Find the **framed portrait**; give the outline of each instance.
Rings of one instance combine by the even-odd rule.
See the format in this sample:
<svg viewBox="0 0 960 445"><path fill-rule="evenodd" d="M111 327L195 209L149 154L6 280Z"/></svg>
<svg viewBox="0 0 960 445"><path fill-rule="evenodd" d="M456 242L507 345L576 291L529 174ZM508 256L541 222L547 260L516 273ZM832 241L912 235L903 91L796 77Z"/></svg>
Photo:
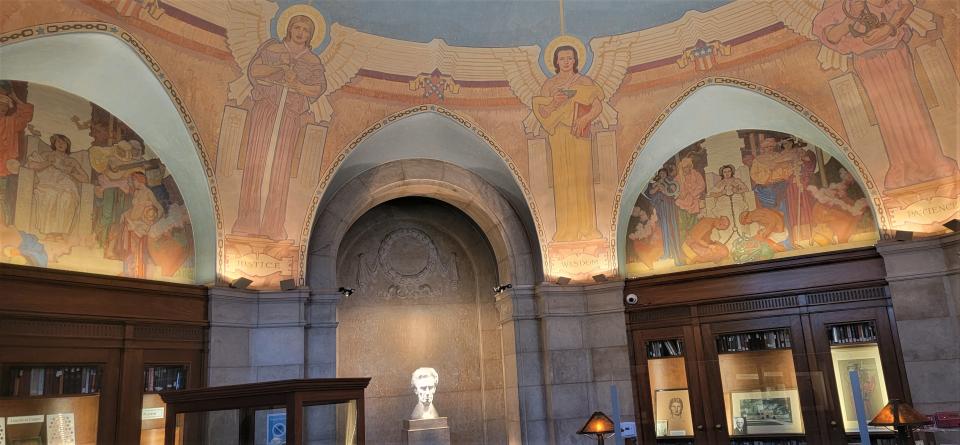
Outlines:
<svg viewBox="0 0 960 445"><path fill-rule="evenodd" d="M661 421L666 423L665 436L693 436L693 429L689 393L688 389L675 389L671 390L659 390L655 391L654 417L657 422L657 427L659 431Z"/></svg>
<svg viewBox="0 0 960 445"><path fill-rule="evenodd" d="M804 430L798 391L794 390L730 392L732 412L729 420L733 436L735 433L737 418L742 418L743 432L738 434L802 434Z"/></svg>
<svg viewBox="0 0 960 445"><path fill-rule="evenodd" d="M884 377L881 364L878 345L873 344L847 347L836 347L831 349L834 371L836 377L838 394L845 431L857 431L857 419L853 387L850 377L850 371L858 371L860 383L860 392L863 397L864 409L867 419L872 419L885 405L888 399ZM884 428L870 427L881 431Z"/></svg>

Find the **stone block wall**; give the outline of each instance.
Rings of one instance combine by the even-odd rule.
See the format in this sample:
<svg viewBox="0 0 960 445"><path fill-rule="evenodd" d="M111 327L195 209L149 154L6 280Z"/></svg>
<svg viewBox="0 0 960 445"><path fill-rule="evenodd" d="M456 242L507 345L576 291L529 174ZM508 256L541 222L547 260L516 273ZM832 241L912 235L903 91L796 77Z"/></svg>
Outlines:
<svg viewBox="0 0 960 445"><path fill-rule="evenodd" d="M622 299L623 281L582 286L561 286L545 283L537 288L537 315L541 322L543 370L547 417L550 421L551 442L558 444L574 444L582 442L582 437L575 434L594 411L602 411L609 416L613 415L610 392L611 385L617 388L622 421L633 421L633 403L626 332Z"/></svg>
<svg viewBox="0 0 960 445"><path fill-rule="evenodd" d="M935 238L907 242L883 241L877 247L884 259L910 391L914 407L926 414L942 411L960 411L960 317L960 234L956 233Z"/></svg>

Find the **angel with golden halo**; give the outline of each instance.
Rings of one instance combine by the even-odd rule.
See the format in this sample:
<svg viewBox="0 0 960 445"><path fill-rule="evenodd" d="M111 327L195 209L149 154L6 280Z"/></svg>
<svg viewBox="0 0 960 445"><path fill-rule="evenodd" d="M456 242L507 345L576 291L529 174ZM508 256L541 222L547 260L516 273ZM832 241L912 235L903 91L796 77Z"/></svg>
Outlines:
<svg viewBox="0 0 960 445"><path fill-rule="evenodd" d="M263 236L276 240L287 239L284 222L292 167L300 153L299 142L307 124L331 120L332 110L326 97L348 82L357 72L360 60L352 61L352 49L343 47L343 39L334 34L338 28L334 26L330 42L319 56L314 51L326 38L326 23L321 13L309 5L293 5L277 15L278 5L272 2L231 1L225 4L229 27L227 31L228 44L242 72L229 86L229 98L249 110L244 157L240 160L243 170L237 219L232 228L232 234ZM277 16L276 37L271 33L271 20Z"/></svg>
<svg viewBox="0 0 960 445"><path fill-rule="evenodd" d="M574 45L563 44L556 46L552 52L552 65L556 74L543 82L539 95L532 99L533 113L548 136L551 151L554 180L554 192L557 223L553 241L576 241L602 238L596 226L593 186L591 127L602 111L603 90L590 78L580 73L580 55Z"/></svg>
<svg viewBox="0 0 960 445"><path fill-rule="evenodd" d="M607 102L619 87L629 65L631 42L614 38L595 39L590 43L595 55L589 74L582 73L586 49L582 42L571 36L563 34L552 40L543 53L544 64L555 72L548 79L528 61L528 69L508 69L508 73L523 73L508 77L511 87L521 101L531 108L531 116L523 123L529 133L538 134L541 128L546 134L551 153L555 212L557 224L553 240L560 242L598 239L603 237L597 228L593 185L594 177L592 155L592 129L595 123L608 127L616 123L617 113Z"/></svg>

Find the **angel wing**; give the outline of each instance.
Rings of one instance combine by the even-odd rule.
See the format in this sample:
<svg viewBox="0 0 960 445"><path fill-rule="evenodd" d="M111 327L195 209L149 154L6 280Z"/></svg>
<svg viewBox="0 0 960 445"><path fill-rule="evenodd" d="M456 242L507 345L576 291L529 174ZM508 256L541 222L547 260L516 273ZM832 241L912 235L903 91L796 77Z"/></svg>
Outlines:
<svg viewBox="0 0 960 445"><path fill-rule="evenodd" d="M318 122L331 120L333 109L327 97L350 82L369 59L376 54L384 39L379 38L336 23L331 26L330 42L326 49L321 53L320 58L325 70L326 89L321 97L311 104L311 110Z"/></svg>
<svg viewBox="0 0 960 445"><path fill-rule="evenodd" d="M631 37L621 36L610 36L592 39L590 45L594 56L592 65L587 74L604 91L603 109L599 119L605 129L617 123L617 112L608 102L620 87L630 64L632 46L637 40Z"/></svg>
<svg viewBox="0 0 960 445"><path fill-rule="evenodd" d="M814 18L822 9L824 0L794 0L786 2L779 0L764 0L769 4L772 13L780 19L786 27L801 35L814 40L819 40L812 30ZM849 57L825 46L821 45L818 55L818 59L822 69L838 69L844 71L849 70ZM929 11L916 7L908 18L907 24L922 36L931 30L935 29L934 15ZM915 5L917 0L911 0Z"/></svg>
<svg viewBox="0 0 960 445"><path fill-rule="evenodd" d="M523 124L526 131L534 135L539 133L540 126L532 111L532 98L539 94L542 85L547 79L540 67L539 62L540 46L528 46L528 47L496 49L495 54L500 62L511 90L516 96L530 111L524 120Z"/></svg>
<svg viewBox="0 0 960 445"><path fill-rule="evenodd" d="M228 18L226 21L227 43L241 71L241 75L229 84L229 98L235 100L238 105L249 97L251 86L247 77L246 70L260 45L272 37L270 33L270 22L276 14L279 8L276 3L247 0L229 0L227 4L227 14Z"/></svg>

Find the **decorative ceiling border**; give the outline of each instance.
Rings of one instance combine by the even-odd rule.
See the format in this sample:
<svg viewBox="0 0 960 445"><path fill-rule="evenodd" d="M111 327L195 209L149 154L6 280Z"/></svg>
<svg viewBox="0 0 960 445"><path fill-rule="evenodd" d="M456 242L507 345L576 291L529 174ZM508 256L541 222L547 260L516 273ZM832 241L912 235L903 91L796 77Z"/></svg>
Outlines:
<svg viewBox="0 0 960 445"><path fill-rule="evenodd" d="M304 287L308 253L308 244L321 199L333 177L348 155L369 137L399 121L412 116L427 113L437 114L459 124L484 141L505 163L520 187L534 222L537 239L541 255L546 251L545 237L539 211L529 186L523 178L519 169L508 154L477 123L466 117L439 105L425 104L392 113L369 126L343 148L325 172L316 188L308 208L300 236L299 253L299 271L298 284Z"/></svg>
<svg viewBox="0 0 960 445"><path fill-rule="evenodd" d="M138 39L118 25L105 22L57 22L26 27L0 34L0 46L56 35L76 33L95 33L107 35L117 38L132 48L144 64L148 67L174 104L193 142L196 151L202 163L213 205L217 242L216 261L215 270L220 271L219 265L225 261L225 255L223 237L223 225L219 198L214 170L205 152L202 139L198 129L182 98L161 66Z"/></svg>
<svg viewBox="0 0 960 445"><path fill-rule="evenodd" d="M798 101L769 87L746 80L728 77L715 76L702 79L686 90L670 103L651 125L638 142L621 177L614 200L615 211L610 226L614 244L619 244L617 228L621 212L623 192L637 159L648 141L667 118L692 94L707 86L716 85L729 86L756 92L786 106L813 124L831 138L848 160L856 168L872 202L879 227L883 236L883 230L888 228L888 213L875 182L858 155L836 130Z"/></svg>

